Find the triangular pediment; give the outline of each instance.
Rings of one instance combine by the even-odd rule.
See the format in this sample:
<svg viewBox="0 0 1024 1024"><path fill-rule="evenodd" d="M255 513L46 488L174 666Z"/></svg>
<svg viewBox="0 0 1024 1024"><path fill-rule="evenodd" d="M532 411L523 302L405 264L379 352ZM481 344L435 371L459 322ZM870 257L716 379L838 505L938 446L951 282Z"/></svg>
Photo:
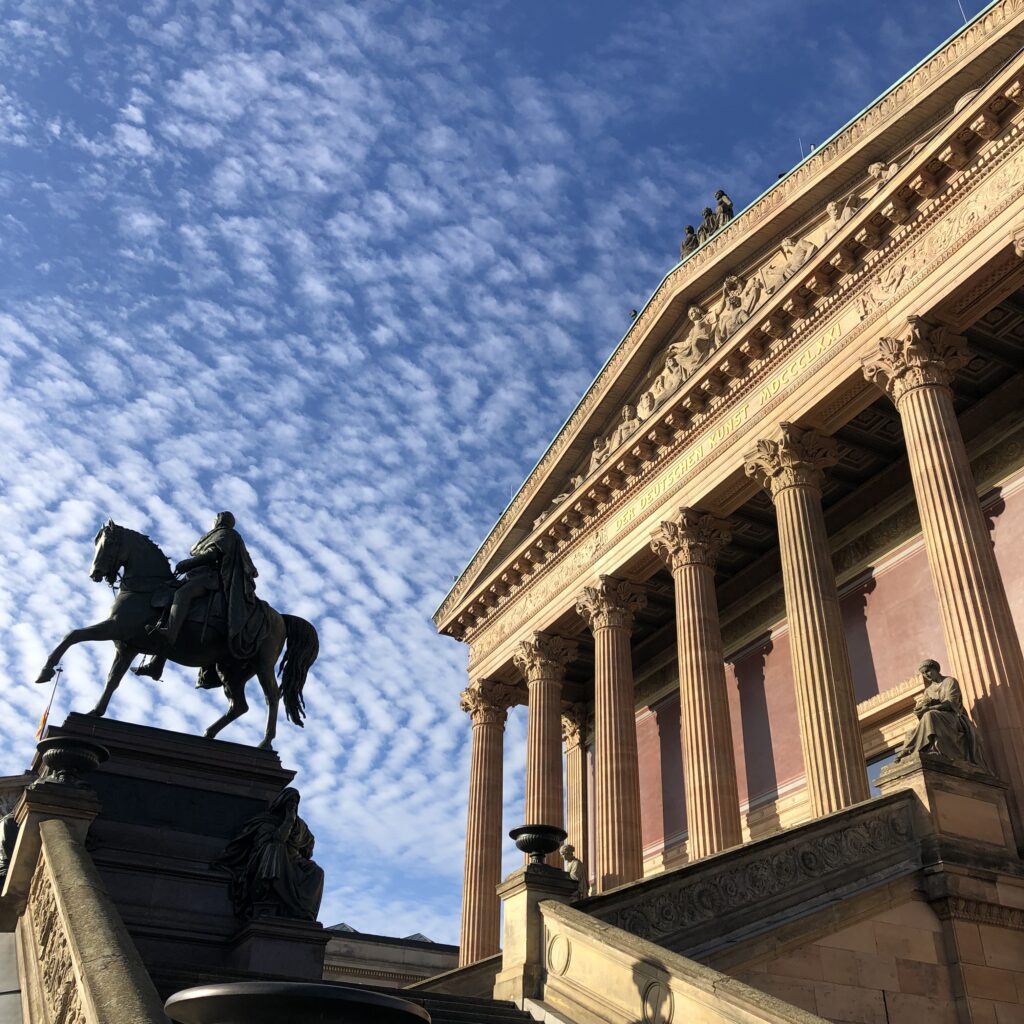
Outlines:
<svg viewBox="0 0 1024 1024"><path fill-rule="evenodd" d="M636 464L673 429L670 407L679 409L677 420L695 412L771 342L819 294L827 294L844 263L873 248L900 219L909 202L927 192L929 167L921 165L920 181L909 182L902 170L917 163L1009 54L1024 42L1024 0L1003 0L933 54L667 274L434 615L441 630L462 636L477 618L472 603L484 609L497 602L581 524L594 504L626 484Z"/></svg>

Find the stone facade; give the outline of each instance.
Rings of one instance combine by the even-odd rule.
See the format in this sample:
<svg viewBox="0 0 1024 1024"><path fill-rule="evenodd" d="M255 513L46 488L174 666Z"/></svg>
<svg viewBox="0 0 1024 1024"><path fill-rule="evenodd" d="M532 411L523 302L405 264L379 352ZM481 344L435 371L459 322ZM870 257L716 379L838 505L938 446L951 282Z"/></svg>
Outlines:
<svg viewBox="0 0 1024 1024"><path fill-rule="evenodd" d="M530 715L526 812L560 825L563 794L573 838L598 894L626 885L864 805L881 762L891 757L914 713L920 662L933 657L960 681L966 709L981 730L1018 842L1024 842L1024 657L1024 584L1015 537L1024 524L1024 63L1024 2L1000 1L668 275L435 615L439 630L468 644L471 676L509 689ZM932 1000L963 1008L964 964L942 952L946 981L922 965L905 970L901 1021L929 983ZM566 651L557 680L540 686L517 653L537 637L555 637ZM553 768L551 738L558 712L578 723L565 730L564 769ZM500 855L500 845L485 853L482 826L468 837L467 865ZM498 906L491 881L465 889L466 906ZM945 911L933 909L926 924L916 908L884 911L913 921L927 932ZM826 996L814 990L814 1012L843 1021ZM765 959L747 977L785 977ZM464 912L464 947L481 933ZM495 913L474 915L496 936ZM492 798L489 820L500 820L500 793ZM807 948L810 962L838 959Z"/></svg>

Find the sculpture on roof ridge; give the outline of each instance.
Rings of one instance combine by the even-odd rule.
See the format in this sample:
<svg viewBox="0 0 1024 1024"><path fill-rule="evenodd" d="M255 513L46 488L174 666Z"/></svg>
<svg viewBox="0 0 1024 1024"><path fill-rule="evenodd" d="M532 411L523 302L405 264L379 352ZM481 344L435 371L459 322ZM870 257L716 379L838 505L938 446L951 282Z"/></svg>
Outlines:
<svg viewBox="0 0 1024 1024"><path fill-rule="evenodd" d="M693 225L686 225L684 235L680 245L680 260L684 260L694 251L700 246L700 240Z"/></svg>
<svg viewBox="0 0 1024 1024"><path fill-rule="evenodd" d="M734 215L734 209L732 199L721 189L715 192L716 206L716 221L717 229L724 228Z"/></svg>
<svg viewBox="0 0 1024 1024"><path fill-rule="evenodd" d="M197 687L222 686L229 701L229 709L204 732L210 738L249 709L244 694L246 683L256 674L266 699L269 714L260 748L269 748L276 734L278 706L283 699L288 719L301 727L306 713L302 691L309 668L320 653L316 629L302 617L281 614L255 595L256 570L229 512L217 515L212 529L192 548L192 557L179 562L173 573L162 550L149 537L108 520L95 535L91 579L121 585L107 620L69 632L49 656L36 682L51 680L63 655L74 643L113 640L116 652L102 695L90 714L101 717L132 661L139 653L153 656L157 663L138 674L158 678L166 660L200 669ZM275 665L283 653L280 687L275 676ZM161 626L166 608L167 626Z"/></svg>

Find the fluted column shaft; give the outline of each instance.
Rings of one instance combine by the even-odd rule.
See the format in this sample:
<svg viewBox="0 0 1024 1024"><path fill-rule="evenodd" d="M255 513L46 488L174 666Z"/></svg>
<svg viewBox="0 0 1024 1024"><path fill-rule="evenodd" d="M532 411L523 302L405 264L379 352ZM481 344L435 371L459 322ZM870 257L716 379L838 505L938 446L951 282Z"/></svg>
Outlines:
<svg viewBox="0 0 1024 1024"><path fill-rule="evenodd" d="M574 847L577 857L589 866L588 835L588 786L585 738L587 718L585 708L580 705L575 705L562 713L562 724L566 764L566 820L567 842Z"/></svg>
<svg viewBox="0 0 1024 1024"><path fill-rule="evenodd" d="M514 701L511 689L498 685L477 684L462 692L462 707L470 714L472 722L471 756L459 962L462 967L500 951L500 901L496 891L501 875L503 767L503 737L507 709Z"/></svg>
<svg viewBox="0 0 1024 1024"><path fill-rule="evenodd" d="M966 707L980 728L990 766L1011 788L1019 810L1024 804L1024 659L953 404L950 385L954 371L968 362L965 339L912 316L902 337L881 339L879 356L865 365L865 375L885 390L894 401L901 419L925 546L953 674L959 679Z"/></svg>
<svg viewBox="0 0 1024 1024"><path fill-rule="evenodd" d="M807 786L812 816L822 816L870 797L849 658L821 504L821 477L823 468L838 461L835 441L791 424L783 424L781 441L760 441L756 451L748 454L746 472L764 485L773 497L776 512L790 645Z"/></svg>
<svg viewBox="0 0 1024 1024"><path fill-rule="evenodd" d="M526 679L528 687L528 716L525 800L525 823L562 826L564 821L562 769L561 693L567 664L575 652L575 645L564 638L537 633L532 639L520 642L513 659ZM551 855L548 863L560 863L556 855Z"/></svg>
<svg viewBox="0 0 1024 1024"><path fill-rule="evenodd" d="M721 545L731 538L722 521L684 507L676 519L662 523L652 538L652 548L664 558L675 579L676 621L681 713L681 738L683 751L689 860L697 860L742 842L737 780L713 567Z"/></svg>
<svg viewBox="0 0 1024 1024"><path fill-rule="evenodd" d="M597 892L640 878L643 872L639 780L635 723L635 704L631 649L631 634L634 614L645 602L645 598L627 584L608 577L602 577L597 587L587 587L577 604L577 609L592 630L595 647L595 851Z"/></svg>

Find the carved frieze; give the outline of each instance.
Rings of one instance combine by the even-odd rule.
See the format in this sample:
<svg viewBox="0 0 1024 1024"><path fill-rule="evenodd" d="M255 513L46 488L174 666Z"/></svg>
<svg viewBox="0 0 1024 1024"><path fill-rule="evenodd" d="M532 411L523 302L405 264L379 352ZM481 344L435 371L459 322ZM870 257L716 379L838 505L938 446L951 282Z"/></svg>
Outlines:
<svg viewBox="0 0 1024 1024"><path fill-rule="evenodd" d="M705 863L701 870L688 870L637 884L629 890L590 900L585 909L590 915L646 940L673 947L673 941L686 931L716 919L722 921L743 915L762 915L770 901L784 896L796 901L802 889L817 891L823 881L849 872L864 873L867 865L893 858L906 857L913 842L912 807L909 801L866 810L848 819L844 825L809 827L790 833L786 842L759 844L743 856L727 856L718 867Z"/></svg>
<svg viewBox="0 0 1024 1024"><path fill-rule="evenodd" d="M63 1024L86 1024L86 1016L79 992L68 936L61 920L52 881L46 863L41 861L33 877L28 898L28 911L37 950L43 994L51 1020Z"/></svg>

